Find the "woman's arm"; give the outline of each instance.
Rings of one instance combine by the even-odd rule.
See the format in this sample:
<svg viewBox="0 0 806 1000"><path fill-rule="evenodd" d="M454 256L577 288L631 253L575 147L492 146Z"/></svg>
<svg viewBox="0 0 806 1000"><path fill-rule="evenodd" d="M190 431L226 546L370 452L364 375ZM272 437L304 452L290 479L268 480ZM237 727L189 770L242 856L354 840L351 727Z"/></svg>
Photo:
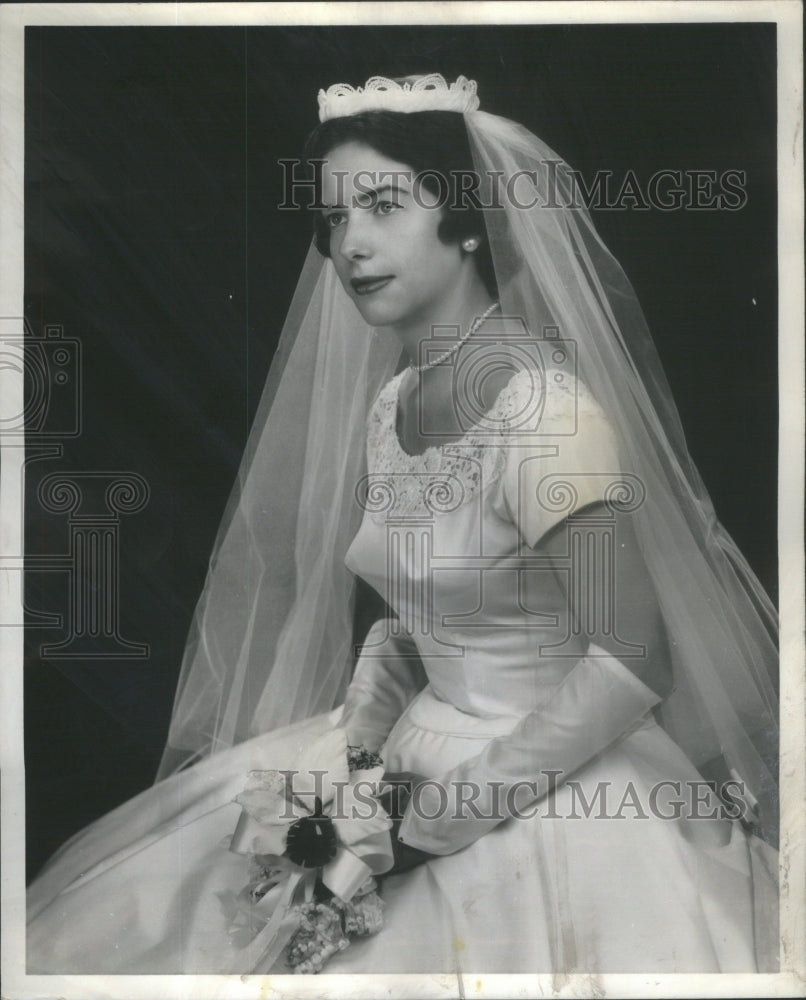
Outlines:
<svg viewBox="0 0 806 1000"><path fill-rule="evenodd" d="M569 670L537 709L526 715L509 735L492 739L481 754L455 768L442 778L449 797L458 788L474 789L480 818L468 809L461 820L452 820L449 813L429 821L421 817L440 813L439 790L424 785L419 805L416 792L399 829L399 838L408 845L435 854L450 854L476 839L513 813L507 792L526 781L534 788L532 802L542 797L620 737L670 693L672 685L671 656L659 603L631 519L632 515L604 503L605 486L620 475L620 462L608 423L594 402L587 397L576 414L575 433L560 438L562 413L552 412L558 436L545 436L510 451L496 508L515 523L522 537L536 553L552 565L572 624L584 626L573 630L580 638L579 660L569 660ZM594 579L570 579L569 546L574 524L598 514L614 529L613 573L605 585L599 572ZM555 478L572 482L580 505L565 519L541 500L541 487ZM600 609L606 604L615 609L616 635L609 639L597 634L596 645L584 646L585 626L592 603ZM625 641L641 655L618 658ZM610 595L593 591L606 585L614 588Z"/></svg>
<svg viewBox="0 0 806 1000"><path fill-rule="evenodd" d="M427 797L435 790L424 787L419 810L409 792L417 787L417 776L405 775L406 790L397 807L409 804L402 823L394 823L395 866L391 874L404 871L435 855L448 854L462 848L507 818L507 792L523 781L534 782L536 800L541 798L618 738L669 693L672 683L671 663L665 629L652 583L627 514L617 514L614 601L622 639L645 646L644 657L620 661L603 646L590 647L587 655L576 662L545 704L524 718L512 734L492 740L480 755L452 770L442 779L450 797L452 788L479 788L476 809L485 817L498 814L496 819L478 819L469 811L460 819L451 819L450 812L433 820L422 820L421 814L432 816L440 811ZM568 522L564 522L541 539L536 549L540 555L566 561ZM556 571L567 598L569 614L577 620L585 614L580 604L592 596L582 587L569 585L567 574ZM489 794L496 784L498 809L493 809ZM591 515L596 508L587 507L585 513Z"/></svg>
<svg viewBox="0 0 806 1000"><path fill-rule="evenodd" d="M382 746L395 723L410 702L426 684L425 672L415 644L410 637L401 632L396 619L384 618L375 622L368 632L358 659L353 677L347 691L340 725L346 729L349 742L376 751Z"/></svg>
<svg viewBox="0 0 806 1000"><path fill-rule="evenodd" d="M451 819L451 809L431 821L421 817L440 813L439 790L424 785L419 810L417 792L413 796L397 834L404 844L434 854L449 854L472 842L513 813L507 792L524 782L534 783L533 801L539 799L615 741L670 693L672 685L671 655L659 603L631 520L633 515L603 501L606 490L622 473L614 437L604 414L580 382L576 391L557 392L546 407L544 434L516 441L517 447L510 448L494 507L501 517L509 517L543 564L552 564L558 586L565 599L570 633L580 637L579 660L570 659L568 671L539 707L527 715L509 735L492 739L481 754L455 768L442 778L450 800L452 791L463 787L477 792L476 814L466 809L462 819ZM613 571L608 579L598 572L582 579L571 578L569 548L576 525L602 522L614 540ZM615 637L597 635L597 645L584 646L589 609L609 606L614 609ZM567 518L545 501L545 485L555 481L570 485L578 505ZM641 655L618 658L625 642ZM613 594L598 593L604 586L612 586Z"/></svg>
<svg viewBox="0 0 806 1000"><path fill-rule="evenodd" d="M349 742L376 751L381 747L395 723L410 702L428 681L415 644L409 636L399 632L399 625L394 619L384 618L375 622L367 634L345 701L341 724L346 729ZM416 866L431 855L401 843L397 836L404 811L414 787L422 780L422 776L406 772L387 774L388 787L381 799L382 804L393 820L391 835L395 864L389 874L397 874Z"/></svg>
<svg viewBox="0 0 806 1000"><path fill-rule="evenodd" d="M575 581L571 586L567 573L558 568L567 563L568 551L569 523L566 519L548 531L535 546L536 553L554 562L557 581L566 598L570 620L575 623L585 619L587 603L594 601L600 608L606 600L614 610L619 639L644 648L643 656L625 657L622 663L663 700L669 695L673 686L671 656L666 630L654 585L636 537L631 514L617 511L602 501L587 505L573 516L587 518L600 514L605 518L614 520L613 595L597 594L587 580ZM599 635L596 642L614 656L618 656L618 648Z"/></svg>

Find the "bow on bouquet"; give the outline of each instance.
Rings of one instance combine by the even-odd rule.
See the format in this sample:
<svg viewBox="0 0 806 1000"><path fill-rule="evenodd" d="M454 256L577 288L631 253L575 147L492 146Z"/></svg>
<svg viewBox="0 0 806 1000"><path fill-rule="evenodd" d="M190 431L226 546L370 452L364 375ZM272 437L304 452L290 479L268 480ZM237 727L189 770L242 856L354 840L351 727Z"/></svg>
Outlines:
<svg viewBox="0 0 806 1000"><path fill-rule="evenodd" d="M244 808L230 843L230 850L250 857L250 882L239 896L239 912L231 931L235 940L247 933L251 939L236 952L231 972L268 972L285 948L285 960L296 973L318 972L332 954L349 946L350 938L378 933L382 926L382 905L373 876L388 871L394 863L389 831L392 822L378 800L383 769L381 758L360 748L348 747L344 730L334 729L308 747L293 770L251 771L245 790L235 800Z"/></svg>

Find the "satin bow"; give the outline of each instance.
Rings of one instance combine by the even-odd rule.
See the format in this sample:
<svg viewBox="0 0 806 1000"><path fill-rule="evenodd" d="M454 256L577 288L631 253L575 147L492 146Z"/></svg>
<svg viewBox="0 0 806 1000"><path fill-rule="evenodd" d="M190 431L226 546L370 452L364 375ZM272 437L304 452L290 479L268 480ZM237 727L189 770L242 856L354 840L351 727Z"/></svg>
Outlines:
<svg viewBox="0 0 806 1000"><path fill-rule="evenodd" d="M301 755L294 770L250 771L246 789L235 798L243 809L228 849L244 855L258 855L272 873L264 886L266 893L249 907L250 917L266 925L234 959L232 972L268 970L296 929L293 908L298 896L311 900L315 883L318 879L336 896L347 903L372 875L382 874L394 865L390 834L391 820L377 800L383 767L350 773L346 755L347 742L344 730L335 728L316 741ZM314 867L295 864L286 854L289 831L300 818L320 816L335 832L334 852L325 863Z"/></svg>

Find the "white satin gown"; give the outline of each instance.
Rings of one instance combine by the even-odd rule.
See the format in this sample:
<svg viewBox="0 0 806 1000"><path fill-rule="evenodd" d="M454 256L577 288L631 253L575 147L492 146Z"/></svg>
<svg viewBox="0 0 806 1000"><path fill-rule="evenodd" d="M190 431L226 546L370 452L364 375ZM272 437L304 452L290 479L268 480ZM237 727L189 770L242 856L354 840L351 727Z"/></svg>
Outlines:
<svg viewBox="0 0 806 1000"><path fill-rule="evenodd" d="M607 422L581 383L547 375L539 438L509 434L535 386L528 372L514 376L483 420L460 441L413 457L403 451L396 431L400 374L382 389L368 422L369 479L363 523L347 554L347 565L381 592L396 616L376 623L368 634L344 708L224 751L145 792L87 828L59 852L29 890L28 972L133 973L215 973L231 968L232 947L228 934L235 894L246 884L245 859L225 849L241 810L233 801L253 768L292 767L304 746L339 720L352 741L381 749L386 770L414 772L436 780L402 822L401 839L438 856L409 872L383 880L385 929L331 958L325 973L771 972L777 963L775 854L731 818L697 819L675 807L671 788L701 787L699 774L648 711L548 794L544 769L563 769L563 760L527 760L513 736L564 692L552 723L585 739L597 726L590 691L568 683L573 671L608 686L614 680L638 700L646 691L639 679L588 635L570 630L563 588L531 548L545 532L604 496L620 467ZM543 782L537 798L525 783L516 814L491 812L492 760L521 766L524 782ZM450 797L459 782L481 790L471 810ZM570 512L567 492L552 490L555 479L575 486Z"/></svg>

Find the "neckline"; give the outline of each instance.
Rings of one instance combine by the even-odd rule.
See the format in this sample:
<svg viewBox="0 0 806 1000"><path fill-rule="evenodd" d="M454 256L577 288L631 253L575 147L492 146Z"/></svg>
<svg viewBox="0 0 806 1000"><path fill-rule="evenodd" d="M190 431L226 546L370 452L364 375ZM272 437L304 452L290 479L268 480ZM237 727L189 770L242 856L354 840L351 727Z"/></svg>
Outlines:
<svg viewBox="0 0 806 1000"><path fill-rule="evenodd" d="M459 438L436 445L429 445L421 452L411 454L404 448L400 440L397 428L400 405L399 388L410 369L406 368L388 383L392 398L392 404L389 408L389 432L400 456L411 463L427 459L430 455L437 454L441 457L446 453L446 449L458 448L466 445L475 431L479 429L483 421L489 420L500 406L503 397L517 379L528 373L528 369L521 369L515 372L500 389L486 413L476 421Z"/></svg>

